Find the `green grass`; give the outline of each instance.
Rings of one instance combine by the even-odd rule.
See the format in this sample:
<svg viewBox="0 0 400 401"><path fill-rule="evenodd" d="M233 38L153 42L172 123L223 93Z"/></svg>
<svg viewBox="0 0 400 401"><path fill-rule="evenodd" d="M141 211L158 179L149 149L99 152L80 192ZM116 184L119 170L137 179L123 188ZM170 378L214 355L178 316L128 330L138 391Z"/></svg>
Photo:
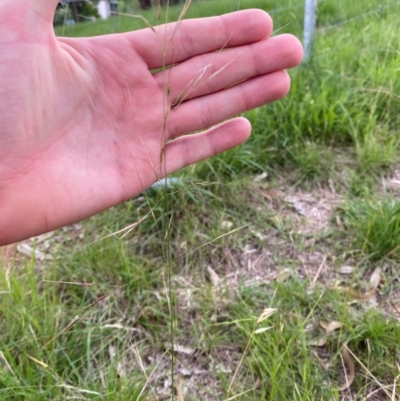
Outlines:
<svg viewBox="0 0 400 401"><path fill-rule="evenodd" d="M389 259L400 260L400 203L392 198L386 198L379 200L373 198L366 200L350 201L342 207L343 213L343 220L346 230L346 234L350 240L349 250L360 254L374 261L378 261L382 259Z"/></svg>
<svg viewBox="0 0 400 401"><path fill-rule="evenodd" d="M53 255L52 261L40 261L19 256L14 262L3 262L0 272L0 399L5 400L154 400L175 395L175 400L213 400L324 400L359 399L400 400L398 385L393 387L398 374L399 314L400 221L399 192L385 193L382 182L388 180L397 163L400 125L398 18L400 2L371 0L344 2L330 0L318 2L318 29L311 61L291 72L292 90L282 101L246 113L253 126L253 135L245 145L180 172L181 183L165 192L154 190L84 222L84 231L60 231L36 247ZM264 8L274 17L276 31L302 35L303 0L199 0L192 3L187 17L200 17L253 7ZM57 27L57 33L74 37L120 32L146 27L141 19L122 16L105 21L89 22L72 27ZM346 342L355 368L355 379L349 390L338 391L346 381L340 352ZM382 277L372 300L355 298L353 293L368 294L370 273L380 266ZM181 7L171 7L158 19L155 10L141 13L152 24L177 19ZM314 230L312 210L332 212L323 228ZM323 347L314 345L325 336L321 322L341 322L341 328L329 334ZM171 326L176 347L174 385L171 391ZM275 308L277 312L259 324L257 320L266 308ZM136 2L125 2L128 12L139 13ZM132 230L109 235L140 221ZM300 206L284 200L295 194ZM351 266L351 274L339 273L344 265ZM256 333L261 327L271 327L268 331ZM168 283L168 268L173 273ZM254 180L262 172L266 177Z"/></svg>

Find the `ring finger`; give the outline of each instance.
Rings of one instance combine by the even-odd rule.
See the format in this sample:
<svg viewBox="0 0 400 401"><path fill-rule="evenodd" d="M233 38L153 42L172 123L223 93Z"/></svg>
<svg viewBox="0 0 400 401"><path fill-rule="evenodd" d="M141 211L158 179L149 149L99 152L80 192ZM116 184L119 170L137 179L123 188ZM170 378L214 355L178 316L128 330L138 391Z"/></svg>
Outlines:
<svg viewBox="0 0 400 401"><path fill-rule="evenodd" d="M284 71L278 71L266 75L257 77L216 93L211 94L207 96L199 97L183 103L174 109L171 113L167 121L167 137L170 139L184 135L188 133L206 129L224 120L232 117L238 114L284 97L288 92L290 85L290 80L288 74Z"/></svg>

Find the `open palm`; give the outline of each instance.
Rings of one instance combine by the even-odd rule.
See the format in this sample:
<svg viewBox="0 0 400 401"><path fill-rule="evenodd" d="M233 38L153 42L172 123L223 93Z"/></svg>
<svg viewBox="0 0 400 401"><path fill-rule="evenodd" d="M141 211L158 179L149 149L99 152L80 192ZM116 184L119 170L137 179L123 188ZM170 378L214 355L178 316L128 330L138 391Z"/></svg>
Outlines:
<svg viewBox="0 0 400 401"><path fill-rule="evenodd" d="M259 10L249 10L212 18L185 21L178 25L174 24L122 34L80 39L56 38L53 31L52 19L58 0L1 0L0 8L0 246L80 220L133 197L167 174L228 149L246 140L250 133L249 123L241 117L215 125L237 114L285 96L289 88L289 78L283 70L298 65L302 56L301 44L288 34L267 39L272 29L272 21L267 14ZM163 71L153 71L169 65L174 67ZM203 133L186 135L198 131Z"/></svg>

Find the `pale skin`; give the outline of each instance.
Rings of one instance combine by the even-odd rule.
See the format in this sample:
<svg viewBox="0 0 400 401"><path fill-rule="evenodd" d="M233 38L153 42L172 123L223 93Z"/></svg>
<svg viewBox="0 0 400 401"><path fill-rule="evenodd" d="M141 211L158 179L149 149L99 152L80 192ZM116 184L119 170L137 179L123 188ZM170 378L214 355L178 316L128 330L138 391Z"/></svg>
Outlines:
<svg viewBox="0 0 400 401"><path fill-rule="evenodd" d="M183 21L178 30L172 25L155 27L157 34L148 29L123 34L77 39L56 37L51 23L58 0L0 0L0 245L5 245L79 221L136 196L164 176L240 144L250 136L250 123L245 118L231 118L238 114L285 96L289 89L290 81L285 70L299 64L302 57L302 46L291 34L271 37L272 19L262 10L249 10L212 18ZM177 64L167 72L150 72L164 65Z"/></svg>

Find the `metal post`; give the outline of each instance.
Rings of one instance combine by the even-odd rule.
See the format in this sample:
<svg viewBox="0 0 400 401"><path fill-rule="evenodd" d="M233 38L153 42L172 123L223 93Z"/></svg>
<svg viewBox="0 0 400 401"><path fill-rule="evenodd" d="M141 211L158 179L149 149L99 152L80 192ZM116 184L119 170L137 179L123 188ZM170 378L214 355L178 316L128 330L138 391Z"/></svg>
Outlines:
<svg viewBox="0 0 400 401"><path fill-rule="evenodd" d="M305 7L304 30L304 58L302 62L307 63L311 57L312 51L312 47L314 38L314 34L316 23L316 0L305 0Z"/></svg>

